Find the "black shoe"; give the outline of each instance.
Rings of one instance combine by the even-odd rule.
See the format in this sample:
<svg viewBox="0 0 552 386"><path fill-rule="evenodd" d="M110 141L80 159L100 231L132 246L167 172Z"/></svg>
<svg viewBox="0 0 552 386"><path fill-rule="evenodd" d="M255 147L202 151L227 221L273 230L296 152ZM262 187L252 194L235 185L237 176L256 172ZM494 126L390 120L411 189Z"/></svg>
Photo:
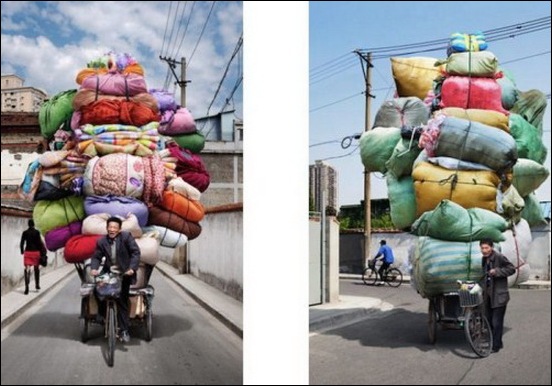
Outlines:
<svg viewBox="0 0 552 386"><path fill-rule="evenodd" d="M129 343L130 341L130 337L128 331L125 330L121 332L120 336L120 340L124 343Z"/></svg>
<svg viewBox="0 0 552 386"><path fill-rule="evenodd" d="M39 291L41 289L38 285L35 289L37 290L35 291Z"/></svg>
<svg viewBox="0 0 552 386"><path fill-rule="evenodd" d="M493 348L491 352L492 353L498 353L500 350L500 348Z"/></svg>
<svg viewBox="0 0 552 386"><path fill-rule="evenodd" d="M28 295L29 291L27 287L24 292L24 295Z"/></svg>

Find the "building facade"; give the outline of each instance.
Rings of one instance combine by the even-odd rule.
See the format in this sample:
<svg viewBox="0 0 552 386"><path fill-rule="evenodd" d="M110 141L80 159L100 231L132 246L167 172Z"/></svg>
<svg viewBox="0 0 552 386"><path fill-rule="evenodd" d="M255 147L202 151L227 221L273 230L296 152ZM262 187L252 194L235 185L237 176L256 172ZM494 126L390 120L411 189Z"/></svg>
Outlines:
<svg viewBox="0 0 552 386"><path fill-rule="evenodd" d="M2 113L7 112L38 112L42 104L47 98L47 94L43 91L33 87L24 87L24 79L23 79L16 75L1 75L1 109Z"/></svg>
<svg viewBox="0 0 552 386"><path fill-rule="evenodd" d="M211 182L208 189L202 194L201 201L205 207L217 206L243 202L243 122L234 116L234 111L228 111L212 116L196 119L197 128L206 138L205 146L200 155L203 160L211 178Z"/></svg>
<svg viewBox="0 0 552 386"><path fill-rule="evenodd" d="M338 206L338 175L337 170L328 164L322 161L316 161L314 165L309 165L309 187L310 201L312 206L311 209L317 212L321 212L323 208L322 199L322 193L325 189L326 195L326 206L337 210Z"/></svg>

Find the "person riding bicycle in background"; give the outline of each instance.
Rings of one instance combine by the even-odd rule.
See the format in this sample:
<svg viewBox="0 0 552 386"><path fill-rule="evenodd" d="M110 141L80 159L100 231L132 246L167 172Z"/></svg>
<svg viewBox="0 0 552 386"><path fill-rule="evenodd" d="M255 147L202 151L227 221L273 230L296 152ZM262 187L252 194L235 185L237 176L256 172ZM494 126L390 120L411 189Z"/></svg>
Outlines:
<svg viewBox="0 0 552 386"><path fill-rule="evenodd" d="M123 273L120 296L117 300L118 311L117 313L118 319L118 325L120 329L120 336L123 342L127 343L131 340L128 332L130 321L129 308L128 306L130 285L136 282L136 272L139 266L140 254L140 250L134 238L129 232L121 230L122 226L122 220L117 217L111 217L106 220L107 226L107 235L100 238L97 242L96 249L91 261L91 273L94 277L101 273L98 269L101 263L102 257L106 257L104 271L109 272L110 268L116 264Z"/></svg>
<svg viewBox="0 0 552 386"><path fill-rule="evenodd" d="M394 257L392 249L386 245L386 240L380 240L380 247L376 255L372 261L372 266L375 267L376 262L379 257L383 256L383 263L378 271L381 280L384 280L384 275L389 267L394 261Z"/></svg>

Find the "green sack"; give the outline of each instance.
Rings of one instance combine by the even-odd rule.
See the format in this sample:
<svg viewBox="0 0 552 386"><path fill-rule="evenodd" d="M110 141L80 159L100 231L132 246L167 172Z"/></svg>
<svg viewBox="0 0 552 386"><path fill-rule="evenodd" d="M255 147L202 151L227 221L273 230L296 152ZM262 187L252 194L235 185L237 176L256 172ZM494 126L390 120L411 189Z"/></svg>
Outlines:
<svg viewBox="0 0 552 386"><path fill-rule="evenodd" d="M387 169L385 165L393 153L395 147L401 138L400 129L391 127L392 128L375 128L363 133L360 140L361 158L367 172L377 172L386 173Z"/></svg>
<svg viewBox="0 0 552 386"><path fill-rule="evenodd" d="M521 213L521 217L527 221L530 226L535 226L546 225L547 223L546 219L543 216L539 201L534 193L532 193L524 198L525 202L525 207Z"/></svg>
<svg viewBox="0 0 552 386"><path fill-rule="evenodd" d="M83 220L85 216L84 205L84 201L83 197L73 196L54 201L46 200L37 201L33 211L33 218L37 229L44 235L49 231L56 228L65 226L76 221Z"/></svg>
<svg viewBox="0 0 552 386"><path fill-rule="evenodd" d="M414 161L416 160L421 151L421 150L418 146L418 141L412 141L402 138L395 147L391 156L385 164L389 175L391 174L398 178L404 176L411 175Z"/></svg>
<svg viewBox="0 0 552 386"><path fill-rule="evenodd" d="M398 179L391 175L386 176L391 219L397 229L404 229L409 227L416 219L416 202L412 178L409 176Z"/></svg>
<svg viewBox="0 0 552 386"><path fill-rule="evenodd" d="M510 116L510 133L515 140L519 159L520 158L524 158L532 160L542 165L546 159L547 154L547 150L541 138L541 134L538 129L521 116L513 113Z"/></svg>
<svg viewBox="0 0 552 386"><path fill-rule="evenodd" d="M197 132L192 134L187 134L175 136L172 137L178 145L182 148L190 150L192 153L196 154L200 153L203 149L205 144L205 137L201 133Z"/></svg>
<svg viewBox="0 0 552 386"><path fill-rule="evenodd" d="M547 99L545 94L538 90L529 90L528 92L519 92L519 97L514 106L512 107L511 112L520 115L538 130L541 137L543 132L543 118L547 104Z"/></svg>
<svg viewBox="0 0 552 386"><path fill-rule="evenodd" d="M488 51L478 51L476 52L468 52L452 53L445 61L435 63L437 64L446 63L446 72L451 75L481 77L493 77L497 71L498 64L498 60L492 52Z"/></svg>
<svg viewBox="0 0 552 386"><path fill-rule="evenodd" d="M517 224L521 218L521 213L524 208L525 204L523 199L513 184L503 193L498 189L497 206L497 212L507 219L512 221Z"/></svg>
<svg viewBox="0 0 552 386"><path fill-rule="evenodd" d="M403 126L416 126L428 124L427 123L430 116L430 111L423 101L416 97L405 97L386 101L382 104L375 118L373 127L391 127L400 128Z"/></svg>
<svg viewBox="0 0 552 386"><path fill-rule="evenodd" d="M497 83L500 85L502 93L502 104L503 108L510 111L518 99L519 95L514 79L510 71L503 69L498 70L503 72L503 77L497 79Z"/></svg>
<svg viewBox="0 0 552 386"><path fill-rule="evenodd" d="M42 136L48 139L51 139L55 133L65 121L70 120L73 113L73 100L78 90L67 90L57 94L42 104L38 117Z"/></svg>
<svg viewBox="0 0 552 386"><path fill-rule="evenodd" d="M523 197L527 196L538 188L548 177L550 173L546 167L534 161L527 159L518 159L518 162L514 165L513 172L513 178L512 183L516 188L519 194Z"/></svg>
<svg viewBox="0 0 552 386"><path fill-rule="evenodd" d="M443 241L424 236L419 237L415 252L413 264L413 272L415 287L422 297L430 297L439 295L444 293L458 290L457 280L468 280L479 281L483 275L479 242L466 243L460 242Z"/></svg>
<svg viewBox="0 0 552 386"><path fill-rule="evenodd" d="M461 206L451 201L445 199L433 210L425 213L411 226L411 233L420 236L429 236L436 239L451 241L457 241L470 242L487 238L491 238L494 242L505 241L502 232L506 231L508 224L500 215L484 209L477 208L465 209Z"/></svg>

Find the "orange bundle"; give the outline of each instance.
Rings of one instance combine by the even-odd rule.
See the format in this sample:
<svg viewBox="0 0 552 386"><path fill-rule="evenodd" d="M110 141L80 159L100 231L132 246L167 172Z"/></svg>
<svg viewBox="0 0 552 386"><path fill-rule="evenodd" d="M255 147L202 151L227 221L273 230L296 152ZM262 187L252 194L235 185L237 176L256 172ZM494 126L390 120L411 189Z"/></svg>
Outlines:
<svg viewBox="0 0 552 386"><path fill-rule="evenodd" d="M122 100L102 99L84 106L80 110L81 114L80 125L89 124L98 125L114 123L137 126L142 126L154 121L159 121L159 116L147 105L133 101Z"/></svg>
<svg viewBox="0 0 552 386"><path fill-rule="evenodd" d="M137 102L145 105L149 108L155 113L159 112L157 100L153 96L148 93L141 93L129 98L126 97L98 94L93 90L79 90L75 96L73 102L73 109L78 112L82 108L96 101L105 99L110 100L127 100Z"/></svg>

